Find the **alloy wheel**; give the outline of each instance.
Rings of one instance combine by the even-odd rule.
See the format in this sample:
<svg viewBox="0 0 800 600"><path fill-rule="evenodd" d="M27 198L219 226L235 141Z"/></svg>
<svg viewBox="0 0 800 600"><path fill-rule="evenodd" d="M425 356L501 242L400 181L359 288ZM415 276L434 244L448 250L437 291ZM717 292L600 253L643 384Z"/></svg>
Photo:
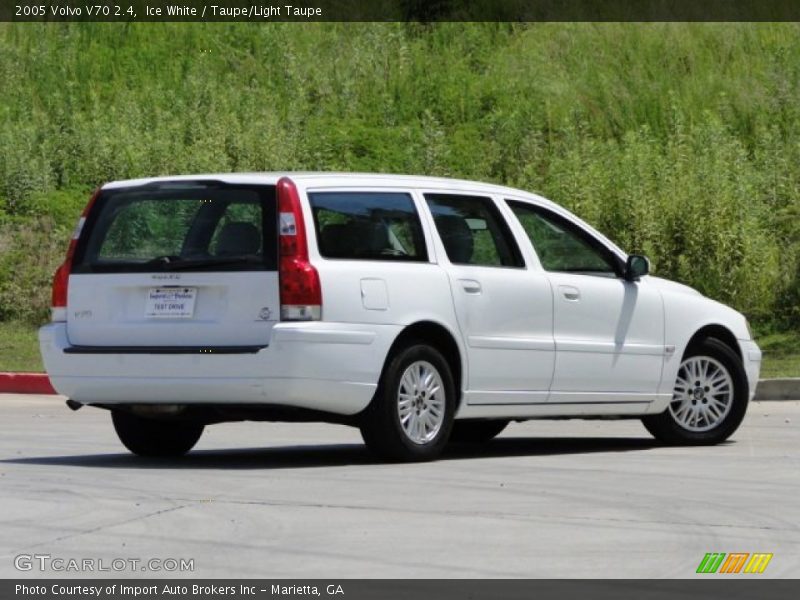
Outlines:
<svg viewBox="0 0 800 600"><path fill-rule="evenodd" d="M720 424L730 412L733 402L734 387L731 375L722 363L710 356L694 356L685 360L680 366L669 410L676 423L688 431L697 432L709 431Z"/></svg>
<svg viewBox="0 0 800 600"><path fill-rule="evenodd" d="M445 410L445 389L441 376L436 368L430 363L426 361L416 361L409 365L401 376L397 394L397 405L398 415L403 432L413 443L423 445L436 438L444 422Z"/></svg>

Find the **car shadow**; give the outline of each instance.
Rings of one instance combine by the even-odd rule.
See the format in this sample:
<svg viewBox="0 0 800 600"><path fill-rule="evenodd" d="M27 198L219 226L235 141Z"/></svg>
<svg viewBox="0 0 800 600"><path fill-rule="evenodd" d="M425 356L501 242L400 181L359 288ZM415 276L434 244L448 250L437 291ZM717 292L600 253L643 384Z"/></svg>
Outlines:
<svg viewBox="0 0 800 600"><path fill-rule="evenodd" d="M370 454L362 444L332 444L328 445L301 445L277 447L197 450L179 458L153 459L138 457L128 453L68 455L60 456L26 457L0 460L0 463L77 467L152 469L272 469L328 467L377 464L382 464ZM483 444L450 444L439 459L441 461L579 454L613 452L645 451L659 446L655 440L647 438L584 437L578 438L548 437L544 438L502 437Z"/></svg>

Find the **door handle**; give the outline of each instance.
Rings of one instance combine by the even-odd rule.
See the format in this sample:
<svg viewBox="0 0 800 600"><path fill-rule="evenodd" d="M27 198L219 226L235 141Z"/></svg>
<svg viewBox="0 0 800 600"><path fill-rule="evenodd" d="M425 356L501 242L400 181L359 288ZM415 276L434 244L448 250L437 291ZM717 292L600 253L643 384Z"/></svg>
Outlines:
<svg viewBox="0 0 800 600"><path fill-rule="evenodd" d="M462 288L466 293L471 294L479 294L482 292L482 288L480 282L473 280L466 279L462 279L458 281L460 281Z"/></svg>
<svg viewBox="0 0 800 600"><path fill-rule="evenodd" d="M580 298L580 291L578 288L571 286L559 286L559 290L565 299L569 301L578 301Z"/></svg>

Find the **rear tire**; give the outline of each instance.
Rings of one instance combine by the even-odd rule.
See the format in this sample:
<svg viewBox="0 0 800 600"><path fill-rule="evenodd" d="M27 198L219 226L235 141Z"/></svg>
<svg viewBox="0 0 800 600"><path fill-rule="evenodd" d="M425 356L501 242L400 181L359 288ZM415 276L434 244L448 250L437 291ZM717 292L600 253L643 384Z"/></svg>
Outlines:
<svg viewBox="0 0 800 600"><path fill-rule="evenodd" d="M509 425L509 420L455 420L450 437L450 443L470 443L475 444L488 442L502 432Z"/></svg>
<svg viewBox="0 0 800 600"><path fill-rule="evenodd" d="M121 410L112 410L112 420L119 439L128 450L137 455L145 457L175 457L183 455L190 451L199 439L204 429L204 424L188 421L149 419Z"/></svg>
<svg viewBox="0 0 800 600"><path fill-rule="evenodd" d="M737 430L745 415L748 403L749 389L746 374L740 358L729 346L714 338L707 338L690 348L683 358L674 387L673 397L667 410L661 414L647 416L642 419L643 424L656 439L669 445L710 445L717 444L727 439Z"/></svg>
<svg viewBox="0 0 800 600"><path fill-rule="evenodd" d="M448 440L452 426L456 403L455 386L449 364L439 351L427 344L413 342L391 355L389 359L371 404L362 415L361 434L369 450L384 460L409 462L432 460L440 454Z"/></svg>

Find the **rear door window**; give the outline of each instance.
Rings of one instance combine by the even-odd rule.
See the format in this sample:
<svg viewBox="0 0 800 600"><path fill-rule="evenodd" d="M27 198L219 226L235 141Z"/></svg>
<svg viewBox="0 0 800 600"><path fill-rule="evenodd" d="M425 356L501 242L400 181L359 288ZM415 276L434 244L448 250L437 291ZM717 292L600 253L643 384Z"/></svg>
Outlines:
<svg viewBox="0 0 800 600"><path fill-rule="evenodd" d="M190 270L210 271L229 270L275 270L277 262L277 244L275 194L273 186L186 185L145 187L103 191L89 217L76 252L73 273Z"/></svg>
<svg viewBox="0 0 800 600"><path fill-rule="evenodd" d="M428 261L423 231L418 213L410 195L406 193L384 192L311 192L309 197L320 254L325 258L391 261Z"/></svg>
<svg viewBox="0 0 800 600"><path fill-rule="evenodd" d="M523 267L524 263L520 251L506 222L491 198L450 194L425 194L426 200L433 216L436 227L451 263L465 265L497 267Z"/></svg>

